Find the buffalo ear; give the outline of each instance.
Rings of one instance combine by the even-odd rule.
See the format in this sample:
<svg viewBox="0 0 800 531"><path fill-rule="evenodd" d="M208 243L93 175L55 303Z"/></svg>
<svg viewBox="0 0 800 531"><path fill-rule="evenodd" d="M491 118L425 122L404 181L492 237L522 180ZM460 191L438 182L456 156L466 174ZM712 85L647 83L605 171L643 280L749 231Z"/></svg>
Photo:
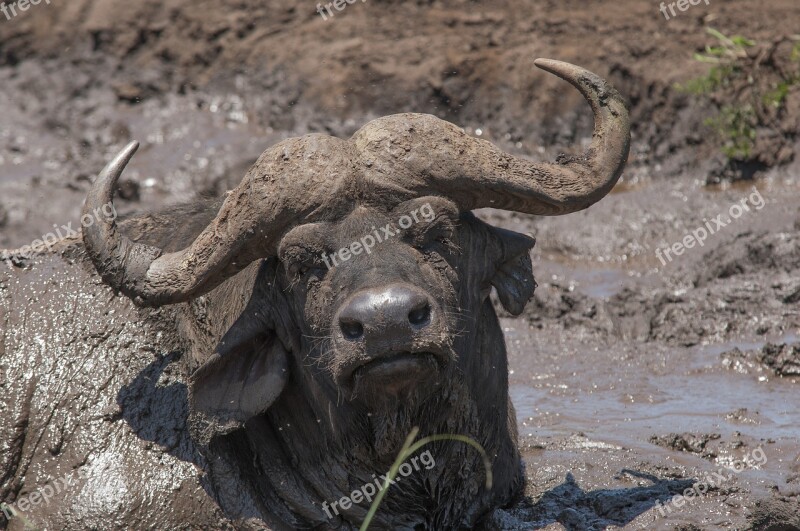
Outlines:
<svg viewBox="0 0 800 531"><path fill-rule="evenodd" d="M190 405L192 430L197 439L206 443L215 436L224 434L238 428L249 419L266 411L282 392L288 378L288 367L287 352L274 333L270 332L245 341L224 354L217 352L201 367L193 375L190 382Z"/></svg>
<svg viewBox="0 0 800 531"><path fill-rule="evenodd" d="M508 312L515 316L520 314L532 296L537 285L533 276L532 265L529 253L535 244L535 239L509 230L493 227L492 229L501 245L500 259L497 264L494 274L490 282L495 288L501 303Z"/></svg>
<svg viewBox="0 0 800 531"><path fill-rule="evenodd" d="M269 275L272 270L267 264L263 264L256 279L256 284L247 307L221 340L214 353L189 379L189 426L192 436L203 445L207 445L214 436L226 434L240 427L249 419L266 411L283 391L289 376L289 351L281 341L269 320L270 290L273 284Z"/></svg>

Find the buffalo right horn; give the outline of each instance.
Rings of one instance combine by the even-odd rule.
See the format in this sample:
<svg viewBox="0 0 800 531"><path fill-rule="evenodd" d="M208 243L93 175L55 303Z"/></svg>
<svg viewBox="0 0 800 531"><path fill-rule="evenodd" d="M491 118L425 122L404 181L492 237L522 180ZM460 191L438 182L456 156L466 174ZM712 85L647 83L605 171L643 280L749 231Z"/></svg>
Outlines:
<svg viewBox="0 0 800 531"><path fill-rule="evenodd" d="M587 151L578 157L564 157L556 163L539 163L505 153L489 142L467 134L459 127L430 115L414 114L395 115L375 120L364 126L354 137L360 156L369 162L368 176L371 181L385 181L397 183L410 195L446 195L464 210L488 207L538 215L562 215L586 208L604 197L613 187L620 176L628 156L630 140L630 123L626 103L619 93L602 78L580 67L563 62L538 58L535 65L571 83L588 101L594 113L595 124L592 142Z"/></svg>

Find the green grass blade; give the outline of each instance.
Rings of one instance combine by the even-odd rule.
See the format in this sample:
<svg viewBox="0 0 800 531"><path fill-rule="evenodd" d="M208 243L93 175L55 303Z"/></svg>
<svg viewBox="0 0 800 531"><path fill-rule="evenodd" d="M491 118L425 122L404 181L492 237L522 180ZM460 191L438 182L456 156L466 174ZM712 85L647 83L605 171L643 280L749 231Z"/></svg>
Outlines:
<svg viewBox="0 0 800 531"><path fill-rule="evenodd" d="M492 466L487 453L483 447L475 440L462 435L453 435L449 434L435 435L424 438L414 444L413 442L419 431L419 427L415 427L408 436L398 456L390 469L383 487L379 492L377 497L373 500L372 504L360 528L360 531L367 531L369 526L377 511L391 483L399 472L400 468L407 458L426 445L438 441L450 440L462 442L469 445L478 450L483 459L486 477L485 484L487 489L491 489L493 483Z"/></svg>

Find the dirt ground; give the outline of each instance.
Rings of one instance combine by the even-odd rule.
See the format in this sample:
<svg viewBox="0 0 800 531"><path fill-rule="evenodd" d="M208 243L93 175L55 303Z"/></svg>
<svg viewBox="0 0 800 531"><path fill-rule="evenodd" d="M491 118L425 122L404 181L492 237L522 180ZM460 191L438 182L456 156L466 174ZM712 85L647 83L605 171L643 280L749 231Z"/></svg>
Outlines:
<svg viewBox="0 0 800 531"><path fill-rule="evenodd" d="M799 32L800 6L796 0L709 0L665 20L656 1L635 0L363 1L324 21L312 0L212 2L194 1L51 0L8 19L0 14L0 248L21 247L63 224L78 226L79 212L91 179L123 144L135 138L144 145L126 172L118 205L124 214L230 190L264 149L284 138L317 131L346 137L372 118L398 112L427 112L445 118L511 152L542 160L582 149L592 132L592 115L576 91L532 67L535 57L548 57L580 64L608 78L632 103L633 143L628 167L614 192L591 209L565 217L541 218L482 210L482 218L535 236L534 269L539 286L523 317L502 319L510 354L512 389L528 476L527 498L497 517L496 529L727 529L800 530L800 201L800 160L793 156L800 142L791 132L784 136L792 155L748 181L708 186L708 176L720 166L719 144L703 123L714 112L710 105L674 88L708 68L691 57L710 43L707 26L762 42ZM656 254L704 227L712 232L703 243L661 260ZM800 92L790 92L784 122L800 124ZM695 484L707 487L701 496L669 499Z"/></svg>

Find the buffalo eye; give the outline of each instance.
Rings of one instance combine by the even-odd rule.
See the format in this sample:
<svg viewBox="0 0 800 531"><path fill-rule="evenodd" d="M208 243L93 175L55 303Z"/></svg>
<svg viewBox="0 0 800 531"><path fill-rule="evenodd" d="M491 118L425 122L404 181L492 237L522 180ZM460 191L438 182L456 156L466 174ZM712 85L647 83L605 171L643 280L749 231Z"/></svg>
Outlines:
<svg viewBox="0 0 800 531"><path fill-rule="evenodd" d="M460 220L460 212L455 203L443 198L435 196L427 196L410 200L400 204L392 211L395 218L399 220L406 218L413 221L403 233L404 240L409 244L421 252L427 254L435 252L443 255L449 254L456 248L453 239L458 224Z"/></svg>
<svg viewBox="0 0 800 531"><path fill-rule="evenodd" d="M303 279L311 275L315 275L320 278L325 275L328 269L325 264L326 249L325 240L329 229L328 224L318 223L302 225L293 229L286 234L278 246L278 258L283 265L287 276L293 280Z"/></svg>
<svg viewBox="0 0 800 531"><path fill-rule="evenodd" d="M292 278L305 278L308 274L313 274L319 277L324 276L326 269L324 265L316 263L314 260L308 260L306 261L292 262L287 265L287 269L288 275Z"/></svg>
<svg viewBox="0 0 800 531"><path fill-rule="evenodd" d="M438 252L441 253L447 252L453 245L452 239L454 228L452 224L447 220L437 220L425 226L412 227L406 235L407 242L422 253Z"/></svg>
<svg viewBox="0 0 800 531"><path fill-rule="evenodd" d="M325 265L320 251L313 248L302 246L293 246L283 249L282 258L286 270L287 276L291 279L303 279L310 275L314 275L321 278L326 273L327 269Z"/></svg>

